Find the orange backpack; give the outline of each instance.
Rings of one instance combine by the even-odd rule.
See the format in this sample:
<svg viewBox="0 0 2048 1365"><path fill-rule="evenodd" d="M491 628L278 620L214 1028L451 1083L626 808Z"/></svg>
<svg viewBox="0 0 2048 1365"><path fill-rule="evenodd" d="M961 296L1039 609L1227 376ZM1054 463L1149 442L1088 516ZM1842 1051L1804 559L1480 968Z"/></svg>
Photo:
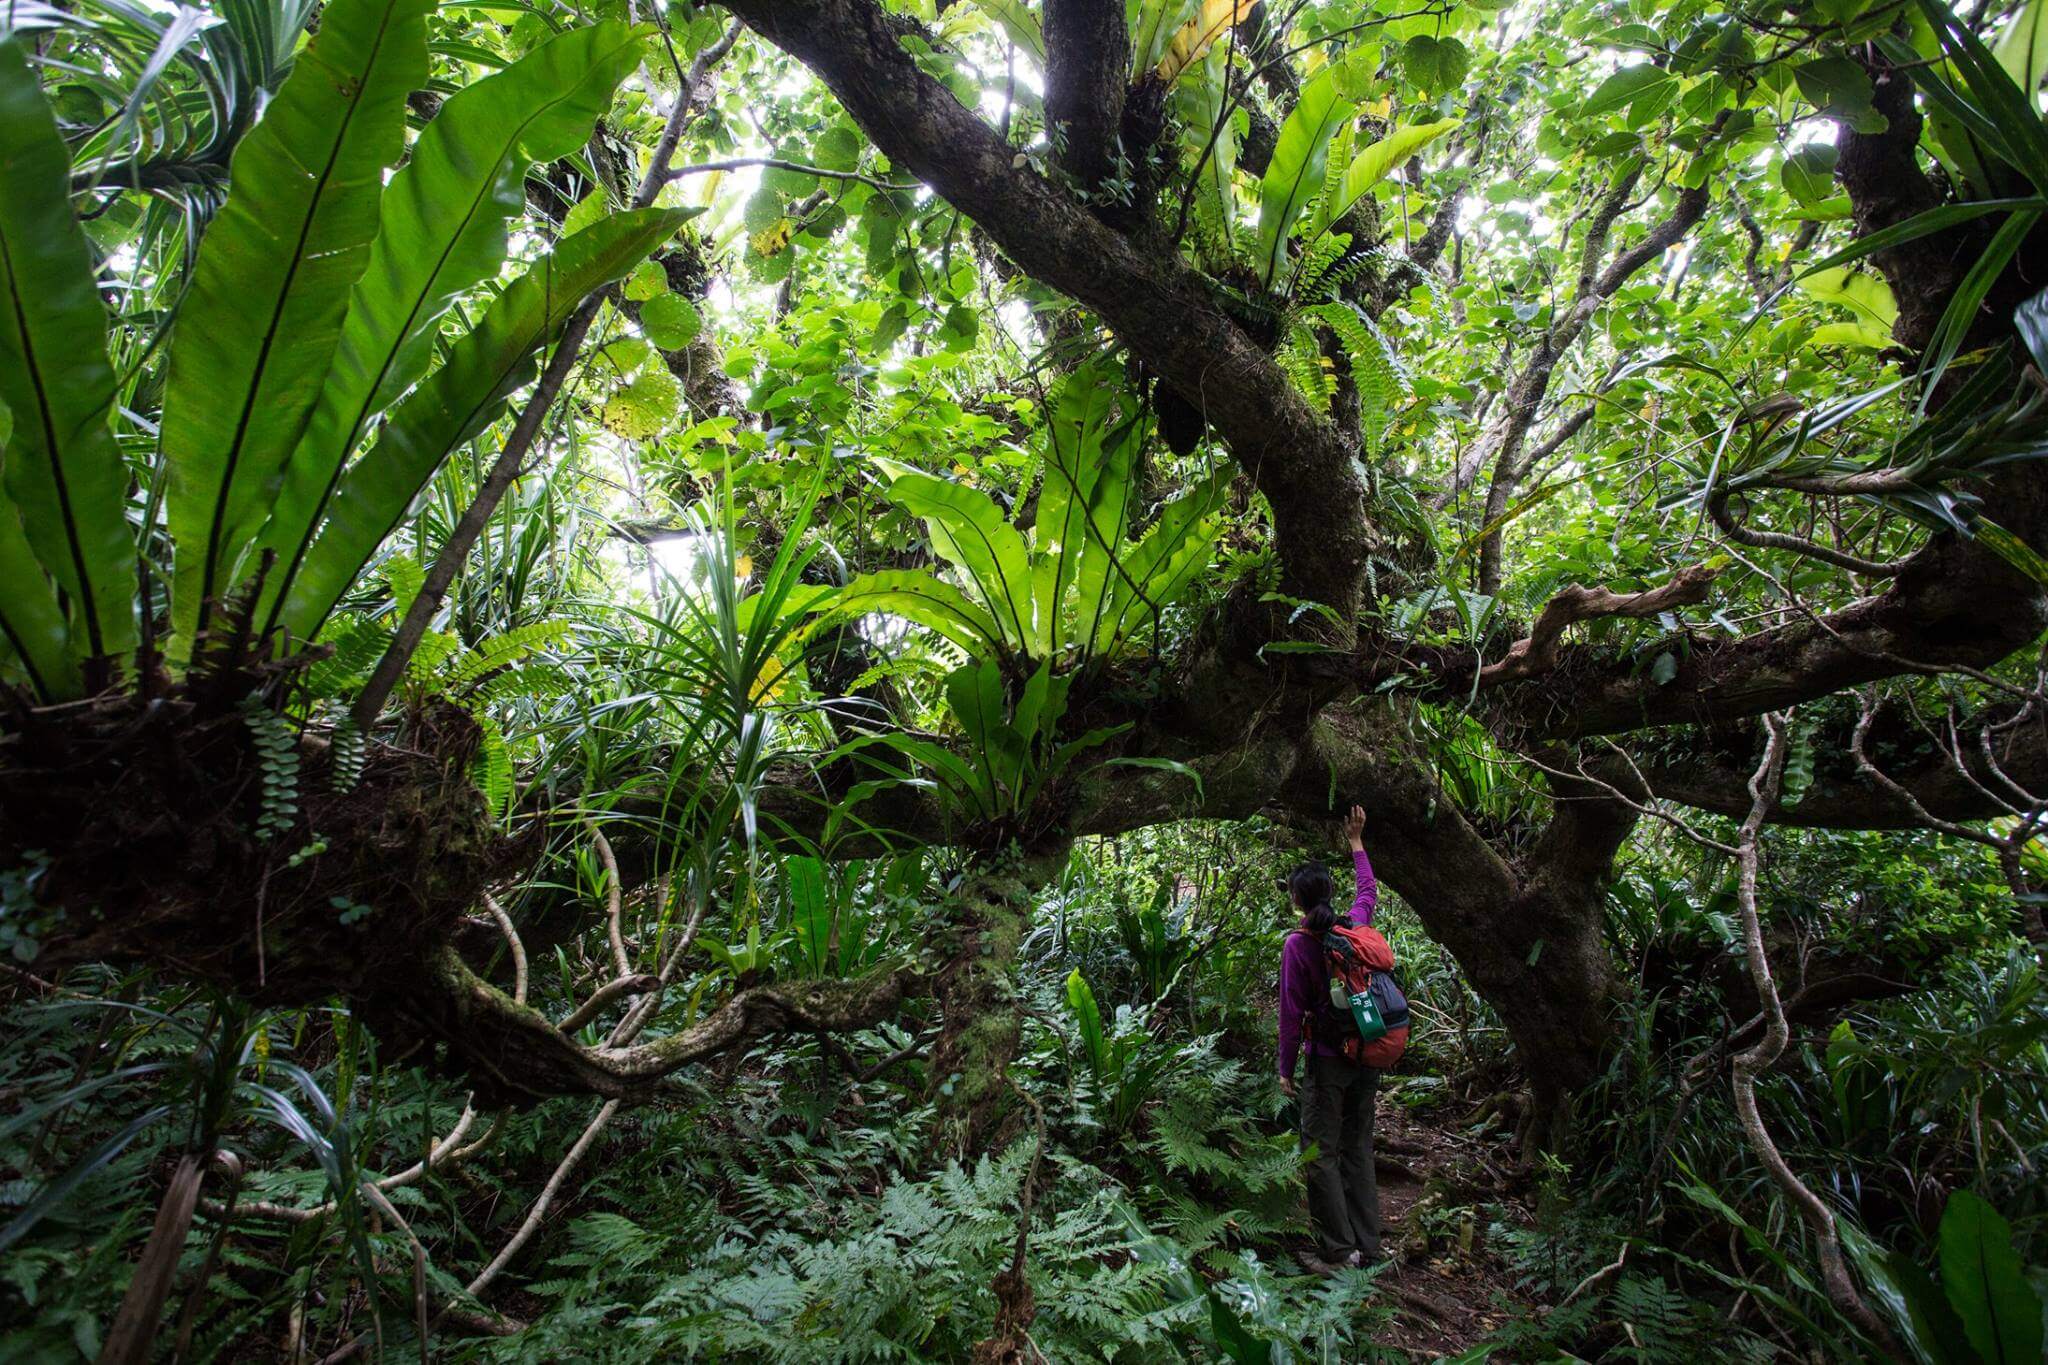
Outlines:
<svg viewBox="0 0 2048 1365"><path fill-rule="evenodd" d="M1394 956L1386 938L1373 928L1338 924L1325 933L1321 942L1330 980L1330 1011L1323 1021L1336 1036L1321 1041L1336 1043L1351 1063L1385 1071L1402 1057L1410 1034L1410 1013L1407 1001L1393 975ZM1312 1037L1315 1031L1313 1015L1304 1021Z"/></svg>

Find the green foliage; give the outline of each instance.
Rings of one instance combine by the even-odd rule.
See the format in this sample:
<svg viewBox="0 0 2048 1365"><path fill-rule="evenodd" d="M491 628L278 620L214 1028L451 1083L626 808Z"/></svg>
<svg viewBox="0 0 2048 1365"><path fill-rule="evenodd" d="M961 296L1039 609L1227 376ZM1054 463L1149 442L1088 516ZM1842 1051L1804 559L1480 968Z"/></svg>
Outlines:
<svg viewBox="0 0 2048 1365"><path fill-rule="evenodd" d="M1137 640L1207 564L1229 475L1225 465L1159 510L1149 527L1134 541L1129 538L1136 524L1135 461L1148 429L1100 365L1086 365L1063 384L1048 415L1037 512L1028 541L986 494L970 486L928 475L892 460L878 459L890 498L925 524L933 550L960 575L965 591L942 579L888 570L849 582L834 609L837 613L892 612L929 627L973 654L1011 660L1021 672L1040 660L1065 668L1116 655Z"/></svg>
<svg viewBox="0 0 2048 1365"><path fill-rule="evenodd" d="M236 154L227 200L199 255L166 361L157 464L171 552L171 656L184 660L213 613L232 597L256 612L291 588L347 468L349 527L331 530L312 559L313 586L289 624L307 639L447 454L486 426L581 297L626 271L686 215L658 210L601 223L520 281L395 415L376 451L347 465L369 424L429 370L442 312L501 266L527 167L578 146L637 57L640 34L618 23L565 33L447 102L387 188L384 173L402 153L404 97L425 82L425 11L415 4L354 0L335 8ZM136 551L125 513L127 471L111 426L116 399L103 311L92 293L85 240L65 200L67 152L16 42L0 58L9 159L23 168L7 248L15 322L0 331L30 345L7 369L6 407L42 417L14 425L0 523L0 560L13 566L4 626L12 659L42 697L74 696L85 660L118 669L136 641ZM49 592L61 593L79 619L68 626Z"/></svg>
<svg viewBox="0 0 2048 1365"><path fill-rule="evenodd" d="M127 473L107 421L116 383L106 359L106 321L94 289L87 243L67 204L69 157L17 37L0 38L0 166L6 166L9 189L0 217L0 281L6 304L0 315L0 405L16 414L7 443L0 522L0 564L9 583L0 628L36 692L53 698L75 694L84 661L119 659L137 639L129 578L133 562L124 510Z"/></svg>
<svg viewBox="0 0 2048 1365"><path fill-rule="evenodd" d="M252 694L240 707L261 767L261 808L255 827L260 839L272 839L291 830L298 818L299 775L300 759L298 737L289 723L270 709L259 695Z"/></svg>
<svg viewBox="0 0 2048 1365"><path fill-rule="evenodd" d="M1260 209L1257 232L1258 272L1261 282L1271 289L1279 279L1290 228L1321 189L1330 140L1339 125L1354 115L1353 106L1338 94L1334 69L1308 82L1280 129L1271 158L1259 189Z"/></svg>

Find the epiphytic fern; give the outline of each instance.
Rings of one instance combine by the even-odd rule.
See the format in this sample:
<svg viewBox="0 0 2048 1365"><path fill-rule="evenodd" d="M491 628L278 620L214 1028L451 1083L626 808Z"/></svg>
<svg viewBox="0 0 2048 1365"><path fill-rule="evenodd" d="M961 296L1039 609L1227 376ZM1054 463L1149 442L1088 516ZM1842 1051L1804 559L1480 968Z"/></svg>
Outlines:
<svg viewBox="0 0 2048 1365"><path fill-rule="evenodd" d="M261 805L256 827L257 838L267 841L290 830L298 815L299 753L297 735L289 723L266 705L260 696L252 694L240 704L261 768Z"/></svg>
<svg viewBox="0 0 2048 1365"><path fill-rule="evenodd" d="M1328 326L1344 345L1353 381L1359 395L1361 425L1368 461L1377 459L1383 447L1385 431L1400 400L1412 392L1412 380L1391 343L1375 323L1361 311L1347 303L1325 303L1306 310L1308 315Z"/></svg>

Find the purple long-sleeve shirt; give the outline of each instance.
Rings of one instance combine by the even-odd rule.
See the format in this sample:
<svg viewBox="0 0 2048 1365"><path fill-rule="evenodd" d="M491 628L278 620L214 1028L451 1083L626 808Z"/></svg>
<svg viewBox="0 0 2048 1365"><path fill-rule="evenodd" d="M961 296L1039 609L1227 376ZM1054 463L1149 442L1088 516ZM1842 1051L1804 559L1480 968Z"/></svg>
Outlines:
<svg viewBox="0 0 2048 1365"><path fill-rule="evenodd" d="M1306 933L1290 933L1285 940L1279 985L1279 1043L1278 1070L1281 1077L1292 1077L1302 1043L1301 1024L1304 1010L1316 1008L1327 1001L1328 971L1320 943ZM1371 925L1377 904L1377 883L1367 854L1361 849L1353 851L1357 887L1348 922L1362 927ZM1307 1044L1312 1055L1342 1056L1340 1046L1311 1039Z"/></svg>

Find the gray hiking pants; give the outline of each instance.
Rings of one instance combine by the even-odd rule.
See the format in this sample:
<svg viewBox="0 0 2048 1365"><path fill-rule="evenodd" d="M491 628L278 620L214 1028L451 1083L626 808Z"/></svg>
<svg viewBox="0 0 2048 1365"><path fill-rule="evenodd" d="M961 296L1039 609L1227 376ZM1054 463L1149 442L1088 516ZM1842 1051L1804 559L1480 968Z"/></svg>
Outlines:
<svg viewBox="0 0 2048 1365"><path fill-rule="evenodd" d="M1306 1169L1307 1198L1321 1258L1335 1264L1355 1250L1370 1258L1379 1254L1381 1229L1373 1154L1373 1131L1378 1072L1338 1058L1313 1055L1304 1056L1298 1096L1303 1146L1317 1149Z"/></svg>

